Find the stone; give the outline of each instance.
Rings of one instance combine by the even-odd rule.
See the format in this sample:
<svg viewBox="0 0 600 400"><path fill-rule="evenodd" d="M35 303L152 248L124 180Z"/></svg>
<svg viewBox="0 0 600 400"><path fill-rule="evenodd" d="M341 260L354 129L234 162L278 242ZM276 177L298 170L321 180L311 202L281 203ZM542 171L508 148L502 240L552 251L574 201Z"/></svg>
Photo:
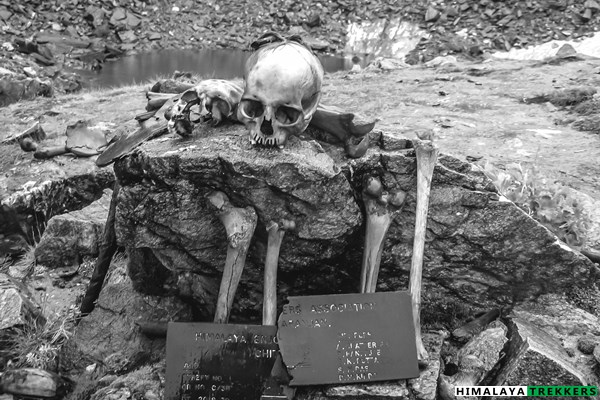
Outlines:
<svg viewBox="0 0 600 400"><path fill-rule="evenodd" d="M456 374L449 376L442 374L440 377L439 389L440 395L444 400L455 399L454 390L454 386L473 386L480 385L488 372L492 370L501 358L501 352L508 339L506 336L507 328L501 321L494 321L484 330L475 336L464 346L458 351L456 357L459 370Z"/></svg>
<svg viewBox="0 0 600 400"><path fill-rule="evenodd" d="M420 376L417 378L407 380L408 388L416 400L435 400L437 393L438 379L442 370L441 351L445 335L442 333L424 333L422 336L423 343L428 353L427 365L425 369L420 371Z"/></svg>
<svg viewBox="0 0 600 400"><path fill-rule="evenodd" d="M386 382L374 384L363 384L336 386L328 388L325 392L326 398L338 398L363 399L410 399L410 393L407 387L406 381L399 381L397 382Z"/></svg>
<svg viewBox="0 0 600 400"><path fill-rule="evenodd" d="M165 338L150 338L143 335L135 322L142 321L167 321L174 318L180 321L191 321L191 309L180 300L171 296L155 296L143 295L133 289L131 281L126 272L126 262L121 258L114 258L95 308L88 316L82 318L72 337L67 340L61 349L59 369L75 374L82 373L90 364L109 365L120 372L133 370L149 360L157 360L165 356Z"/></svg>
<svg viewBox="0 0 600 400"><path fill-rule="evenodd" d="M563 58L573 57L577 55L578 54L574 47L568 43L564 43L559 49L556 54L556 57Z"/></svg>
<svg viewBox="0 0 600 400"><path fill-rule="evenodd" d="M307 22L306 21L307 26L311 27L315 27L320 26L322 22L320 14L316 12L313 12L308 15Z"/></svg>
<svg viewBox="0 0 600 400"><path fill-rule="evenodd" d="M0 273L0 331L9 328L38 323L43 324L45 320L42 314L41 307L34 302L33 298L25 286L3 273Z"/></svg>
<svg viewBox="0 0 600 400"><path fill-rule="evenodd" d="M572 358L557 339L531 322L519 317L512 317L509 322L509 344L506 350L506 354L490 385L506 385L511 386L523 384L524 381L533 386L547 385L568 386L579 386L598 385L598 378L593 372L589 365L576 364L577 360Z"/></svg>
<svg viewBox="0 0 600 400"><path fill-rule="evenodd" d="M93 6L89 6L85 9L87 14L85 18L91 20L93 26L97 28L97 27L101 26L104 21L106 13L103 9L98 7Z"/></svg>
<svg viewBox="0 0 600 400"><path fill-rule="evenodd" d="M128 43L133 42L137 40L137 36L133 30L124 30L126 31L121 31L117 33L118 36L122 43Z"/></svg>
<svg viewBox="0 0 600 400"><path fill-rule="evenodd" d="M118 376L112 375L107 375L99 380L101 384L97 385L95 390L88 398L91 400L127 400L138 396L147 400L163 399L163 396L158 397L157 393L162 393L162 389L164 381L164 362L148 364L129 372L124 373Z"/></svg>
<svg viewBox="0 0 600 400"><path fill-rule="evenodd" d="M600 340L600 319L596 315L579 308L568 297L555 294L546 294L533 301L524 302L513 309L512 314L519 319L528 321L533 324L561 344L561 348L574 355L568 360L582 375L587 376L594 375L590 369L593 364L593 355L587 354L579 349L580 340Z"/></svg>
<svg viewBox="0 0 600 400"><path fill-rule="evenodd" d="M159 40L163 37L162 36L160 33L154 32L150 32L147 37L148 37L148 40L153 41Z"/></svg>
<svg viewBox="0 0 600 400"><path fill-rule="evenodd" d="M600 10L600 5L597 1L593 0L586 0L584 3L584 8L589 9L596 10Z"/></svg>
<svg viewBox="0 0 600 400"><path fill-rule="evenodd" d="M199 309L209 315L226 255L225 231L216 217L208 210L205 197L210 191L219 190L227 194L236 207L252 206L258 214L258 224L247 258L239 289L244 295L235 299L232 318L261 320L262 272L266 248L264 228L270 220L291 219L296 220L297 230L287 234L280 252L280 263L279 302L287 296L302 293L356 293L363 250L364 231L363 218L357 197L365 175L379 175L386 190L400 189L408 193L403 211L390 226L382 257L378 291L406 290L411 263L416 199L416 168L412 149L382 150L374 144L361 159L348 160L340 147L323 147L306 135L304 139L294 137L282 151L251 146L244 127L232 125L215 128L200 124L190 139L180 143L179 138L146 142L129 156L115 162L115 172L122 185L116 220L117 239L121 246L142 251L143 255L131 269L139 271L133 281L142 289L150 284L160 293L161 278L148 283L144 273L145 257L151 257L168 271L186 279ZM434 311L458 303L474 312L518 304L546 293L563 293L571 291L573 286L591 284L594 266L587 258L565 246L554 235L512 203L499 196L491 182L475 167L446 155L440 155L433 177L425 252L426 264L423 273L423 322L444 320L449 314Z"/></svg>
<svg viewBox="0 0 600 400"><path fill-rule="evenodd" d="M311 47L313 50L318 51L323 51L328 49L330 45L328 41L321 39L315 38L308 36L304 36L303 39L304 43Z"/></svg>
<svg viewBox="0 0 600 400"><path fill-rule="evenodd" d="M127 11L126 24L131 29L139 27L140 23L141 25L142 20L132 13Z"/></svg>
<svg viewBox="0 0 600 400"><path fill-rule="evenodd" d="M0 77L0 108L21 100L30 100L40 96L50 97L52 94L52 88L49 82L40 80L39 78L20 78L16 76L6 75Z"/></svg>
<svg viewBox="0 0 600 400"><path fill-rule="evenodd" d="M425 16L425 22L434 22L439 19L440 15L440 12L434 8L430 6L427 10Z"/></svg>
<svg viewBox="0 0 600 400"><path fill-rule="evenodd" d="M110 18L110 24L115 25L117 25L121 23L124 23L127 16L126 10L120 7L116 7L118 8L115 8Z"/></svg>
<svg viewBox="0 0 600 400"><path fill-rule="evenodd" d="M589 355L593 353L597 345L600 344L600 337L592 336L583 336L577 339L577 349L584 354Z"/></svg>
<svg viewBox="0 0 600 400"><path fill-rule="evenodd" d="M112 190L106 189L102 197L83 209L55 216L51 218L35 250L35 257L37 262L51 268L60 267L73 264L76 259L85 256L97 256L102 239L111 199Z"/></svg>
<svg viewBox="0 0 600 400"><path fill-rule="evenodd" d="M599 365L600 367L600 345L597 345L594 350L593 355L595 360L598 366Z"/></svg>
<svg viewBox="0 0 600 400"><path fill-rule="evenodd" d="M35 368L23 368L19 369L11 369L4 371L2 376L0 376L0 386L3 392L9 393L25 398L52 398L63 397L64 393L64 388L61 382L61 378L55 373L41 369Z"/></svg>

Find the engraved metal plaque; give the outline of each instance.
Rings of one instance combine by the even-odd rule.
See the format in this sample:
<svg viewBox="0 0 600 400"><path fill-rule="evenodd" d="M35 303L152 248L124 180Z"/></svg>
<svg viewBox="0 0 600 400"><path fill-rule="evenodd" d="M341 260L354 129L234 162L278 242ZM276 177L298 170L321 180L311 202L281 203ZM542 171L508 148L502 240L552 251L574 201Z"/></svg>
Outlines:
<svg viewBox="0 0 600 400"><path fill-rule="evenodd" d="M278 354L276 326L240 325L204 323L169 323L167 333L167 343L165 400L259 400Z"/></svg>
<svg viewBox="0 0 600 400"><path fill-rule="evenodd" d="M285 364L291 377L290 386L328 384L340 384L414 378L419 376L415 339L410 297L407 292L382 292L378 293L289 297L289 303L285 305L278 321L278 334L280 350Z"/></svg>

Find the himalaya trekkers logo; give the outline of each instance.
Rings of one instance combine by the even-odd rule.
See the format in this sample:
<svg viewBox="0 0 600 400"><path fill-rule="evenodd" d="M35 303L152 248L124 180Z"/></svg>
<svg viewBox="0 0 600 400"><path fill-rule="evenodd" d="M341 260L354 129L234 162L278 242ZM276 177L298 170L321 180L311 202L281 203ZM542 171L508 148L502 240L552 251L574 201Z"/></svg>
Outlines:
<svg viewBox="0 0 600 400"><path fill-rule="evenodd" d="M598 396L598 388L595 386L455 386L454 391L455 396L459 397L472 396L486 396L509 397L575 397Z"/></svg>

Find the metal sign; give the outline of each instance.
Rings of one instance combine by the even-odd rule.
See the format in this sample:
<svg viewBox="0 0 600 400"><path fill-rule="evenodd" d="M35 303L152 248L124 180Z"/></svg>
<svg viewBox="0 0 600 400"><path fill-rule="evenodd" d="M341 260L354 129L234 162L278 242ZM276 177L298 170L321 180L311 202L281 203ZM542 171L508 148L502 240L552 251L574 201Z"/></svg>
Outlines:
<svg viewBox="0 0 600 400"><path fill-rule="evenodd" d="M278 321L278 334L280 350L285 364L291 377L289 386L331 384L340 384L414 378L419 376L415 339L410 297L407 292L381 292L377 293L290 297Z"/></svg>
<svg viewBox="0 0 600 400"><path fill-rule="evenodd" d="M269 377L278 353L276 326L240 325L205 323L169 323L167 334L166 381L165 400L259 400L266 382Z"/></svg>

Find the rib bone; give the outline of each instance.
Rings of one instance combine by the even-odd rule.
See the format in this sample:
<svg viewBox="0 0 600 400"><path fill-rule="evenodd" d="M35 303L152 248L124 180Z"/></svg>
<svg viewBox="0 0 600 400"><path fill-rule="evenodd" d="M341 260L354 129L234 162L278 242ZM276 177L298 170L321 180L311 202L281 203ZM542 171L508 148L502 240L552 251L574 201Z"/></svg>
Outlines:
<svg viewBox="0 0 600 400"><path fill-rule="evenodd" d="M422 341L420 322L421 291L422 281L422 273L424 249L426 233L427 218L432 177L438 154L438 149L433 143L433 137L429 135L429 140L416 140L414 144L416 153L417 167L417 196L415 230L412 260L410 274L409 290L411 295L413 311L413 318L415 327L417 351L418 359L422 361L426 360L428 356Z"/></svg>
<svg viewBox="0 0 600 400"><path fill-rule="evenodd" d="M246 257L257 222L257 216L253 208L249 207L243 208L233 207L228 198L224 193L216 191L211 193L207 197L209 202L216 210L217 215L224 226L227 233L228 246L226 260L218 296L214 320L215 323L227 323L229 318L234 298L245 264Z"/></svg>
<svg viewBox="0 0 600 400"><path fill-rule="evenodd" d="M405 198L405 193L401 191L390 193L384 192L382 185L379 179L375 177L370 177L366 179L363 192L363 200L365 205L366 215L366 231L363 258L360 289L361 293L374 293L376 289L377 279L379 271L384 240L389 227L394 218L400 211Z"/></svg>

